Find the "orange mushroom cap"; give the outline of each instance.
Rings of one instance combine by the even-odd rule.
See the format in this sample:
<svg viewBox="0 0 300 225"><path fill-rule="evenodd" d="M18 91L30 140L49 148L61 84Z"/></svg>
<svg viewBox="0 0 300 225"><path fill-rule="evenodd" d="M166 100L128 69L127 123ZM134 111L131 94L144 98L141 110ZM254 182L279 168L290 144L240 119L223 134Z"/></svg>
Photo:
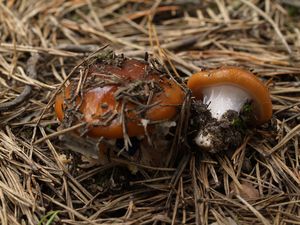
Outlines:
<svg viewBox="0 0 300 225"><path fill-rule="evenodd" d="M159 73L150 66L148 62L118 57L119 58L112 62L101 61L93 63L87 70L86 88L81 95L76 96L75 106L79 106L78 112L82 115L79 122L85 122L89 125L87 135L94 137L117 138L122 138L124 134L122 119L125 119L126 132L129 137L143 135L145 131L140 120L144 119L152 121L168 120L173 118L176 114L178 106L182 104L184 97L184 93L178 84ZM78 81L71 81L71 84L64 89L64 93L57 95L55 103L55 109L57 116L60 121L67 119L66 112L73 110L74 104L69 101L73 98L72 91L77 88ZM134 101L130 101L131 97L126 95L117 99L118 95L124 88L126 91L131 84ZM140 101L139 90L144 93ZM143 111L139 107L141 104L146 107ZM121 107L125 99L125 106ZM140 81L141 86L138 86Z"/></svg>
<svg viewBox="0 0 300 225"><path fill-rule="evenodd" d="M254 115L257 124L261 124L269 120L272 116L272 105L269 92L267 87L253 74L245 70L239 68L233 67L224 67L226 68L214 69L215 70L202 71L192 75L188 80L187 85L192 91L193 94L196 98L201 99L203 98L203 89L215 86L226 85L232 85L237 87L245 91L251 96Z"/></svg>

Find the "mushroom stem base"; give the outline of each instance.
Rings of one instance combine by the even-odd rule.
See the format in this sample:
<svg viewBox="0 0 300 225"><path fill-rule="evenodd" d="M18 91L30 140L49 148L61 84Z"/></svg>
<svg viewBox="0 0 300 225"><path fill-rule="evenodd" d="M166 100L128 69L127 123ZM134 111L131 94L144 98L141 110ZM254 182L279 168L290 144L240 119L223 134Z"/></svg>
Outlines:
<svg viewBox="0 0 300 225"><path fill-rule="evenodd" d="M203 150L205 150L211 153L214 153L233 148L239 146L242 142L244 135L245 131L243 127L239 126L235 121L240 121L240 115L236 111L230 110L224 113L220 119L213 118L210 111L205 104L200 101L195 101L192 105L191 126L193 131L199 130L192 135L194 144L195 144Z"/></svg>
<svg viewBox="0 0 300 225"><path fill-rule="evenodd" d="M176 122L167 122L156 125L154 133L150 134L149 138L151 143L148 142L148 138L145 136L135 137L131 138L132 145L129 150L125 150L124 143L121 139L98 139L87 137L82 137L75 133L69 133L61 135L60 139L66 149L79 153L92 160L96 160L98 164L103 165L109 164L117 158L125 159L126 162L133 162L144 166L157 167L163 167L167 166L166 164L172 141L166 138L170 131L170 128L176 126Z"/></svg>

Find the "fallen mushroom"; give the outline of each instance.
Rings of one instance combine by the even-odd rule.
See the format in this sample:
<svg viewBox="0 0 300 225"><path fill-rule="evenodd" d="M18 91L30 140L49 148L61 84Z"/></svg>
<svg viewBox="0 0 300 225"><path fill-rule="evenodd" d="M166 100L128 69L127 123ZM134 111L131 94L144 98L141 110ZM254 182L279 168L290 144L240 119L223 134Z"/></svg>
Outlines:
<svg viewBox="0 0 300 225"><path fill-rule="evenodd" d="M195 143L202 148L212 152L217 152L229 148L230 145L236 145L240 143L242 139L242 135L237 125L244 123L250 123L254 125L259 125L269 120L272 115L272 105L268 89L256 76L249 72L235 67L229 67L218 69L198 72L190 77L187 84L192 91L193 96L204 103L211 114L211 118L199 131L195 139Z"/></svg>
<svg viewBox="0 0 300 225"><path fill-rule="evenodd" d="M118 146L119 150L126 150L129 155L133 156L142 143L149 146L150 139L154 137L153 133L157 133L163 126L175 120L178 107L180 107L184 99L184 93L179 85L173 80L153 66L147 61L126 58L122 55L118 56L110 52L96 58L81 70L80 76L71 80L69 85L56 97L55 106L55 110L58 118L66 128L84 121L87 124L84 130L77 131L81 136L84 134L95 139L102 138L101 152L101 157L108 151L107 148L112 148ZM162 151L152 147L152 151Z"/></svg>

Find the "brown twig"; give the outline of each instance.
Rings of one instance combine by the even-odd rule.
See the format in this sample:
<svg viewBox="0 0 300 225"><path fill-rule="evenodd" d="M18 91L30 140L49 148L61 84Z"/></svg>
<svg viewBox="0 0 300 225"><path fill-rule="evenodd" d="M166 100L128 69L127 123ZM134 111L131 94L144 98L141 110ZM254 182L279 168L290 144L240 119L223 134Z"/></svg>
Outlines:
<svg viewBox="0 0 300 225"><path fill-rule="evenodd" d="M0 112L5 112L14 108L18 106L28 100L32 92L32 86L28 84L26 84L22 92L14 99L8 102L7 102L0 104ZM27 64L27 72L29 77L33 79L36 79L37 75L36 66L40 58L39 54L37 53L32 53L31 57L28 59Z"/></svg>

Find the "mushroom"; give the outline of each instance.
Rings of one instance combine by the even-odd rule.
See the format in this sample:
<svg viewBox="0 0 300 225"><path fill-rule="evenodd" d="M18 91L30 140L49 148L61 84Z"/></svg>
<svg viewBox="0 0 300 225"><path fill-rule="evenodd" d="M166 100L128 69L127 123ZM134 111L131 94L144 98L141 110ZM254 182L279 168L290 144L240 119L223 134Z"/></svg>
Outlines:
<svg viewBox="0 0 300 225"><path fill-rule="evenodd" d="M123 144L127 151L130 151L130 146L136 149L136 145L130 140L137 139L141 139L153 132L159 126L153 124L160 124L166 121L171 121L175 120L178 107L180 107L184 99L185 94L178 83L173 80L146 61L126 58L122 55L118 56L111 53L98 57L88 64L81 72L80 77L73 78L63 92L56 96L55 109L58 118L66 128L81 122L86 122L86 130L77 132L85 133L90 137L97 139L102 138L108 140L122 140ZM109 142L114 144L117 142Z"/></svg>
<svg viewBox="0 0 300 225"><path fill-rule="evenodd" d="M234 137L228 137L236 134L239 140L242 133L235 129L235 123L241 119L246 121L241 122L250 122L255 125L259 125L269 120L272 116L272 105L268 89L254 74L242 69L234 67L227 67L223 68L199 72L191 76L188 80L187 85L191 90L196 99L202 100L211 114L211 122L208 122L198 133L195 139L196 144L201 147L207 149L212 152L216 152L229 146L230 142L234 141ZM246 118L241 116L244 112L248 113ZM217 126L221 126L222 134L220 134L220 127ZM233 129L232 133L227 129Z"/></svg>

